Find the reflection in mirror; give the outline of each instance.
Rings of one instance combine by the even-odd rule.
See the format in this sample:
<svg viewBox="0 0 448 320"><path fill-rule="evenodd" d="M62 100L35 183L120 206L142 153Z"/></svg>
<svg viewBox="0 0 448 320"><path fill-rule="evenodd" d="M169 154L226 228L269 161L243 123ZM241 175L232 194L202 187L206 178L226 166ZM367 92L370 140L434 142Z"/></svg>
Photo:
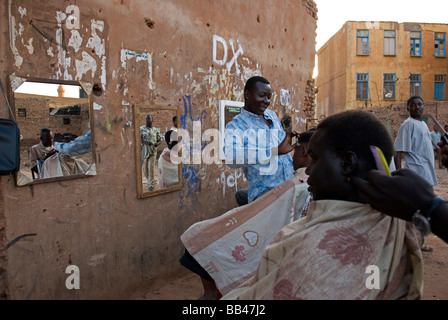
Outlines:
<svg viewBox="0 0 448 320"><path fill-rule="evenodd" d="M12 76L10 78L11 88L14 94L15 117L21 132L20 151L20 170L16 176L16 182L18 186L90 176L97 174L92 149L90 106L91 85L74 82L52 82L47 80L29 79Z"/></svg>
<svg viewBox="0 0 448 320"><path fill-rule="evenodd" d="M136 156L136 164L137 194L139 198L144 198L181 189L182 185L182 166L177 159L171 158L171 150L177 150L176 146L180 139L177 134L180 123L180 111L179 107L147 105L134 105L135 152Z"/></svg>

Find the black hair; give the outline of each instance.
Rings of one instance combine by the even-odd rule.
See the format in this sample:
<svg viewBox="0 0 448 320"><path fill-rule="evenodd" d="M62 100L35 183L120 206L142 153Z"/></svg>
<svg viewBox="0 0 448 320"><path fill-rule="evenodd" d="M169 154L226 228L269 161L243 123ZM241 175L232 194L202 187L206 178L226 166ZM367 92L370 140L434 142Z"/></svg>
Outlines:
<svg viewBox="0 0 448 320"><path fill-rule="evenodd" d="M310 140L312 136L316 129L317 128L311 128L313 129L309 129L309 130L302 133L300 133L298 140L299 143L308 143Z"/></svg>
<svg viewBox="0 0 448 320"><path fill-rule="evenodd" d="M174 141L170 143L170 138L173 131L174 130L169 130L165 133L164 137L169 149L171 149L179 142L175 141Z"/></svg>
<svg viewBox="0 0 448 320"><path fill-rule="evenodd" d="M51 130L47 128L42 128L40 131L40 136L44 135L45 134L51 133Z"/></svg>
<svg viewBox="0 0 448 320"><path fill-rule="evenodd" d="M256 83L261 82L266 84L270 84L270 83L266 78L259 76L254 76L250 78L249 78L246 83L244 89L244 91L248 90L251 91L255 87Z"/></svg>
<svg viewBox="0 0 448 320"><path fill-rule="evenodd" d="M343 155L350 150L355 153L360 161L362 158L367 164L367 170L377 169L375 161L369 146L375 146L381 149L389 165L394 153L393 141L384 124L373 114L367 111L355 110L350 110L333 115L326 118L318 125L317 129L326 129L325 137L328 146L339 155Z"/></svg>
<svg viewBox="0 0 448 320"><path fill-rule="evenodd" d="M419 96L411 96L407 101L407 106L409 107L413 100L418 99L420 99L423 103L423 99Z"/></svg>

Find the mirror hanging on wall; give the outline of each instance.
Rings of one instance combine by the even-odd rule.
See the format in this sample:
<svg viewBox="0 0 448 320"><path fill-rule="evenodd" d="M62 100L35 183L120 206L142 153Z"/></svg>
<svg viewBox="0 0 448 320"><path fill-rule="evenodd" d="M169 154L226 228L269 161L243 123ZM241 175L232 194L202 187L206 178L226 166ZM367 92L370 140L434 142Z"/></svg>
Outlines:
<svg viewBox="0 0 448 320"><path fill-rule="evenodd" d="M88 83L81 84L77 82L34 79L11 76L10 81L13 94L16 120L22 136L20 143L20 170L16 175L16 184L19 186L91 176L96 174L95 160L93 154L91 107L90 95L92 86Z"/></svg>
<svg viewBox="0 0 448 320"><path fill-rule="evenodd" d="M182 185L182 165L178 159L173 159L171 150L177 154L180 158L180 152L177 151L180 140L180 136L178 136L178 129L180 126L180 109L177 107L149 105L134 105L134 123L135 137L136 171L137 197L144 198L181 189Z"/></svg>

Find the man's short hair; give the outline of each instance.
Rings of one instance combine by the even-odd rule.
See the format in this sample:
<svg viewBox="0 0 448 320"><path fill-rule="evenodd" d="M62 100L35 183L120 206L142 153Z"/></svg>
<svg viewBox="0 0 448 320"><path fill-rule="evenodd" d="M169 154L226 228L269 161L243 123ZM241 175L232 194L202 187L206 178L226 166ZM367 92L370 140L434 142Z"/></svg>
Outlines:
<svg viewBox="0 0 448 320"><path fill-rule="evenodd" d="M355 110L350 110L333 115L326 118L318 125L317 129L326 129L326 145L339 155L342 155L349 151L356 153L358 159L366 161L368 165L367 170L377 169L374 157L371 152L370 146L375 146L381 149L389 165L394 153L393 141L384 124L373 114L367 111Z"/></svg>
<svg viewBox="0 0 448 320"><path fill-rule="evenodd" d="M256 83L261 82L266 84L270 84L270 82L265 78L261 76L254 76L250 78L249 78L246 83L244 89L244 91L248 90L251 91L255 87Z"/></svg>
<svg viewBox="0 0 448 320"><path fill-rule="evenodd" d="M42 128L40 131L40 136L44 136L43 135L51 133L51 130L47 128Z"/></svg>
<svg viewBox="0 0 448 320"><path fill-rule="evenodd" d="M407 101L407 106L409 107L413 100L418 99L420 99L423 103L423 99L419 96L418 96L414 95L416 96L411 96Z"/></svg>
<svg viewBox="0 0 448 320"><path fill-rule="evenodd" d="M299 143L308 143L310 140L312 136L316 129L317 128L311 128L313 129L309 129L309 130L302 133L300 133L298 140Z"/></svg>

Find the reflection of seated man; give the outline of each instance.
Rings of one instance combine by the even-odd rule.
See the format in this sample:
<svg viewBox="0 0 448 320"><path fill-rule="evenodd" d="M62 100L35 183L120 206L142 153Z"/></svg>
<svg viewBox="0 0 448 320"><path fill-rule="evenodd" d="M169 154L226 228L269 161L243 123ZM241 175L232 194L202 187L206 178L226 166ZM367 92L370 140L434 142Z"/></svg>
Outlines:
<svg viewBox="0 0 448 320"><path fill-rule="evenodd" d="M159 175L159 184L160 188L164 188L172 186L177 185L179 181L178 178L178 164L172 162L172 160L170 156L171 150L178 142L178 135L176 130L170 130L165 133L165 140L167 143L168 147L164 149L160 156L158 161Z"/></svg>
<svg viewBox="0 0 448 320"><path fill-rule="evenodd" d="M30 148L28 152L28 156L30 160L30 165L33 179L35 179L35 173L38 179L40 177L40 169L42 165L43 161L53 154L54 154L53 143L53 136L51 131L47 128L43 128L40 132L40 140L39 144L34 145Z"/></svg>
<svg viewBox="0 0 448 320"><path fill-rule="evenodd" d="M44 163L42 170L42 178L48 178L60 176L64 176L84 173L88 171L90 167L85 161L74 156L76 156L91 152L91 133L90 129L87 133L79 137L71 133L55 134L54 139L54 148L57 152L57 153L48 158Z"/></svg>

